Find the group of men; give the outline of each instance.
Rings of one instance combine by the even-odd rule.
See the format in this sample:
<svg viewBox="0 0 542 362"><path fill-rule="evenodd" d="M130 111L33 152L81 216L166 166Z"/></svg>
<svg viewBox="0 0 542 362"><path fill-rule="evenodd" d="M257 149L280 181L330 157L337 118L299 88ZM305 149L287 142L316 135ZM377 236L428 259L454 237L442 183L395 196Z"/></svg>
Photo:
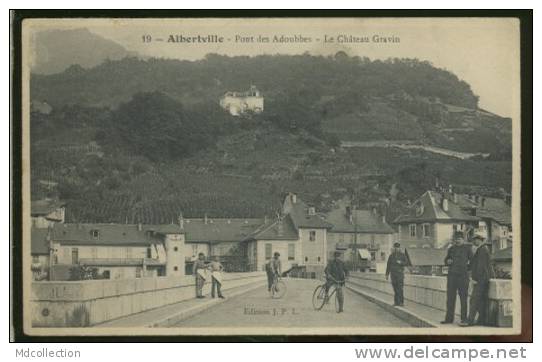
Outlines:
<svg viewBox="0 0 542 362"><path fill-rule="evenodd" d="M198 253L198 259L194 262L193 269L193 275L195 276L196 294L196 298L206 298L203 294L203 287L206 279L206 275L210 272L212 283L212 289L211 294L212 298L215 298L215 289L217 297L222 299L226 298L224 297L221 291L221 279L219 276L224 269L217 256L214 256L211 262L207 262L204 253Z"/></svg>
<svg viewBox="0 0 542 362"><path fill-rule="evenodd" d="M493 275L491 264L490 252L485 242L485 238L480 235L476 235L471 239L472 243L466 243L463 232L458 231L453 234L453 244L449 247L444 262L448 267L447 280L447 293L446 314L442 324L450 324L454 322L456 299L458 294L460 301L460 326L487 325L487 310L489 282ZM394 292L394 306L404 306L403 288L404 284L404 268L409 265L409 261L400 248L400 243L395 243L394 248L388 259L386 273L386 280L390 277ZM469 285L472 281L473 289L471 295L469 312L467 302Z"/></svg>

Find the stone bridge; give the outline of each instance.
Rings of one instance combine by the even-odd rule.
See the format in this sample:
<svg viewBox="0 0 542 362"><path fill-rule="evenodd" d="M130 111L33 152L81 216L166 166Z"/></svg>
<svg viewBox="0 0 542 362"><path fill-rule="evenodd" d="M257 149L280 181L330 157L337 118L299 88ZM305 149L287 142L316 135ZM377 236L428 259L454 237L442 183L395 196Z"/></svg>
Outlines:
<svg viewBox="0 0 542 362"><path fill-rule="evenodd" d="M32 327L92 327L108 328L167 327L180 328L188 334L192 328L211 331L235 327L260 329L267 328L291 328L302 331L320 328L406 328L418 327L439 328L444 315L446 279L442 277L407 275L405 279L405 307L394 307L391 286L380 273L352 273L345 289L345 312L337 315L332 302L320 311L313 310L311 299L314 290L321 280L285 278L288 293L281 299L271 299L267 292L265 275L261 272L225 274L223 289L226 299L211 299L209 282L205 286L206 299L194 299L194 277L170 278L147 278L124 280L109 280L54 282L34 282L32 286ZM490 310L491 322L494 327L512 327L511 281L507 280L492 280L490 290ZM480 330L502 330L502 328L472 327L469 331Z"/></svg>

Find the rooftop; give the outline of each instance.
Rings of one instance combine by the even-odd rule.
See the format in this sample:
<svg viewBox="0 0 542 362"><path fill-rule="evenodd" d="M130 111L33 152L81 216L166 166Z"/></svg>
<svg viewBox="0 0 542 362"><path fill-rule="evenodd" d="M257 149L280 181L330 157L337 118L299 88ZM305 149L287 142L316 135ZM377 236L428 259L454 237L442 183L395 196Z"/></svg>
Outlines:
<svg viewBox="0 0 542 362"><path fill-rule="evenodd" d="M213 242L236 241L240 241L245 239L264 223L264 219L255 218L245 219L226 219L222 218L218 219L206 218L201 219L184 219L184 230L186 242Z"/></svg>
<svg viewBox="0 0 542 362"><path fill-rule="evenodd" d="M31 201L31 216L40 216L47 215L55 211L59 208L66 206L64 202L58 200L46 199Z"/></svg>
<svg viewBox="0 0 542 362"><path fill-rule="evenodd" d="M261 225L250 235L248 236L246 240L298 240L298 234L296 231L291 218L290 215L286 215L282 221L282 228L280 225L280 221L275 219L274 220L270 220Z"/></svg>
<svg viewBox="0 0 542 362"><path fill-rule="evenodd" d="M348 216L345 208L340 208L330 211L326 216L326 220L333 225L330 232L352 232L378 234L393 234L395 231L383 220L381 216L375 214L371 211L367 210L352 210L352 223Z"/></svg>
<svg viewBox="0 0 542 362"><path fill-rule="evenodd" d="M479 217L470 215L463 211L461 207L457 203L453 202L451 197L444 196L440 193L433 191L427 191L409 207L408 212L397 217L393 223L418 222L455 221L480 221ZM447 198L448 209L444 211L443 204L443 198Z"/></svg>

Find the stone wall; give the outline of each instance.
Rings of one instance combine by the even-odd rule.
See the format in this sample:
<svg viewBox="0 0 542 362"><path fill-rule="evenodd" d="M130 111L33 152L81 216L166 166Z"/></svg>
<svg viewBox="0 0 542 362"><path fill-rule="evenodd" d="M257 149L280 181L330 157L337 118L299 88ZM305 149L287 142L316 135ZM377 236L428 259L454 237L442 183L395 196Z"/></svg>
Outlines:
<svg viewBox="0 0 542 362"><path fill-rule="evenodd" d="M404 282L404 295L405 299L442 311L443 319L446 306L446 277L415 275L406 274ZM494 326L505 327L512 327L512 310L513 306L512 295L512 285L511 280L497 279L490 280L489 299L489 308L488 315L490 324ZM387 281L384 274L352 272L348 282L356 286L373 289L384 293L393 295L393 290L390 281ZM459 315L460 308L459 297L457 297L456 304L456 314Z"/></svg>
<svg viewBox="0 0 542 362"><path fill-rule="evenodd" d="M54 281L32 282L31 309L33 327L82 327L94 325L118 318L194 298L195 294L195 279L191 276L169 277L147 278L116 280ZM251 272L247 273L224 273L223 290L265 281L265 274L261 272ZM204 293L210 293L211 283L206 283L204 287Z"/></svg>

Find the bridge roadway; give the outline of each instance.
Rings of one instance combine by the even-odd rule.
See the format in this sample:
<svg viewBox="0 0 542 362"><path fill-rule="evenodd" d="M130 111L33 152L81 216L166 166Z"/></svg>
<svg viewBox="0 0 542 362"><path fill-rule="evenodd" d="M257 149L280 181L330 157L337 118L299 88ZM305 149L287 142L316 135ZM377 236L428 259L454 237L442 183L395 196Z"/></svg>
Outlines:
<svg viewBox="0 0 542 362"><path fill-rule="evenodd" d="M344 313L337 314L335 309L333 300L320 311L314 310L312 306L312 295L315 288L321 282L316 280L283 279L287 286L286 295L280 299L272 299L269 295L266 287L258 288L238 296L227 298L225 302L215 305L204 311L178 323L176 327L300 327L411 327L410 325L373 303L343 287L345 298Z"/></svg>

